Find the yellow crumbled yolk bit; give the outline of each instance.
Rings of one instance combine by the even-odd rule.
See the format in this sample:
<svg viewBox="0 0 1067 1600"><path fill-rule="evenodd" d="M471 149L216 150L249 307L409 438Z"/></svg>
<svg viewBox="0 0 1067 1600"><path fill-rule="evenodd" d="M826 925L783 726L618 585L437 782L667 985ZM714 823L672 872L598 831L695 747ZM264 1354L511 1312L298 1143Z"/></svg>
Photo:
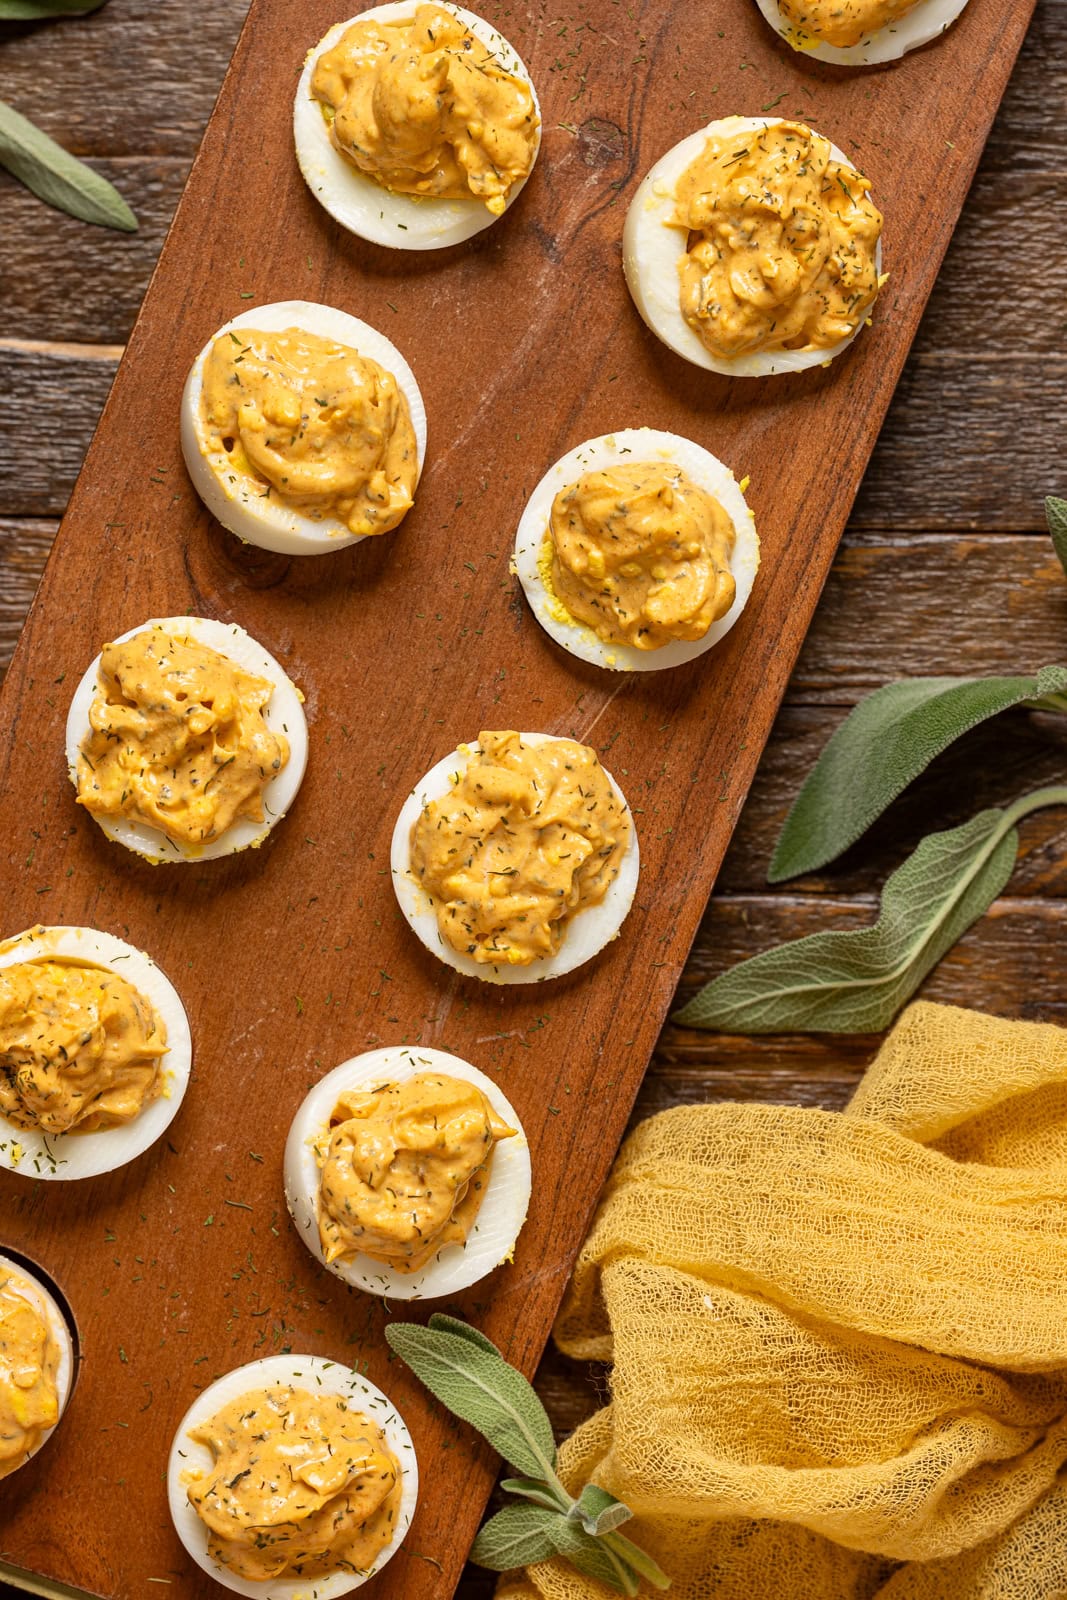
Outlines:
<svg viewBox="0 0 1067 1600"><path fill-rule="evenodd" d="M788 122L713 134L676 184L674 225L686 231L687 247L679 258L680 302L683 317L712 355L727 360L757 352L829 349L850 336L863 322L879 291L875 254L883 220L869 198L869 181L833 157L830 142L801 124Z"/></svg>
<svg viewBox="0 0 1067 1600"><path fill-rule="evenodd" d="M28 1283L9 1269L0 1267L0 1479L21 1466L39 1445L44 1432L58 1422L59 1402L57 1383L60 1349Z"/></svg>
<svg viewBox="0 0 1067 1600"><path fill-rule="evenodd" d="M857 44L865 37L903 18L918 4L920 0L778 0L779 10L789 26L789 38L796 48L811 50L822 43L838 48L848 48Z"/></svg>
<svg viewBox="0 0 1067 1600"><path fill-rule="evenodd" d="M322 104L331 142L346 160L387 190L416 197L481 200L494 215L502 214L513 186L528 176L536 154L539 120L530 87L453 14L438 5L422 4L409 19L392 22L356 21L317 61L311 80L311 93Z"/></svg>
<svg viewBox="0 0 1067 1600"><path fill-rule="evenodd" d="M788 27L783 32L783 36L792 47L799 52L807 52L816 49L820 41L809 34Z"/></svg>
<svg viewBox="0 0 1067 1600"><path fill-rule="evenodd" d="M362 1253L405 1274L420 1270L447 1244L464 1244L477 1218L488 1182L496 1142L516 1135L496 1114L481 1090L466 1080L425 1072L402 1082L346 1092L337 1102L329 1126L315 1144L321 1173L318 1208L319 1238L327 1263Z"/></svg>
<svg viewBox="0 0 1067 1600"><path fill-rule="evenodd" d="M546 614L561 625L573 627L580 630L585 627L565 606L555 591L553 574L554 556L554 549L550 535L547 532L537 551L537 566L545 596L544 607ZM592 633L592 629L585 629L585 633Z"/></svg>
<svg viewBox="0 0 1067 1600"><path fill-rule="evenodd" d="M171 840L193 851L223 834L236 820L264 821L263 791L289 761L289 741L269 728L262 713L275 687L202 643L154 626L123 642L106 644L102 652L96 693L89 713L90 731L80 747L76 773L78 802L98 818L128 817L162 831Z"/></svg>
<svg viewBox="0 0 1067 1600"><path fill-rule="evenodd" d="M273 497L314 520L335 517L355 535L376 535L395 529L411 506L418 473L417 446L408 404L393 374L346 344L296 328L270 333L243 327L216 337L203 366L200 420L202 447L208 455L225 460L225 474L267 499Z"/></svg>
<svg viewBox="0 0 1067 1600"><path fill-rule="evenodd" d="M650 651L676 640L698 640L732 607L737 589L729 565L735 542L734 526L721 505L673 462L631 462L587 473L558 492L552 504L547 544L551 563L551 592L570 617L579 619L604 642Z"/></svg>
<svg viewBox="0 0 1067 1600"><path fill-rule="evenodd" d="M167 1049L166 1027L148 1000L123 977L104 968L59 960L29 961L0 969L0 1113L14 1125L48 1134L87 1133L128 1123L165 1090L160 1062Z"/></svg>
<svg viewBox="0 0 1067 1600"><path fill-rule="evenodd" d="M587 907L601 902L617 875L631 835L628 814L591 748L564 738L523 746L518 732L483 732L454 789L426 805L412 829L410 855L411 873L430 898L443 939L456 951L481 964L527 965L555 954L563 941L568 920Z"/></svg>
<svg viewBox="0 0 1067 1600"><path fill-rule="evenodd" d="M337 1571L367 1572L393 1535L402 1492L402 1471L381 1430L341 1395L320 1391L314 1394L286 1385L241 1394L191 1431L189 1437L211 1450L214 1465L209 1473L185 1473L188 1499L208 1530L208 1554L236 1576L258 1582L284 1576L321 1577Z"/></svg>

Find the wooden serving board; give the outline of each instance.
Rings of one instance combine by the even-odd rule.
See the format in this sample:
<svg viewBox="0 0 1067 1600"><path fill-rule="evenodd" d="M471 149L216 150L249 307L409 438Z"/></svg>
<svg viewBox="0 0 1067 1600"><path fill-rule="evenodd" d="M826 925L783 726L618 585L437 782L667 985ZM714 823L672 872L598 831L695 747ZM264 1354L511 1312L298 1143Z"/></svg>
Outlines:
<svg viewBox="0 0 1067 1600"><path fill-rule="evenodd" d="M314 203L298 174L289 141L292 96L304 51L337 17L325 0L256 0L0 698L0 825L4 933L38 922L96 924L147 948L178 987L194 1025L195 1079L168 1141L117 1174L68 1187L0 1172L0 1243L38 1261L67 1296L77 1321L81 1371L58 1437L0 1490L0 1558L25 1576L110 1598L220 1593L185 1557L168 1520L163 1471L173 1429L196 1393L229 1367L287 1348L359 1364L393 1396L413 1432L422 1470L421 1506L405 1547L373 1585L379 1600L440 1600L452 1592L493 1478L495 1462L390 1359L381 1332L390 1310L319 1270L287 1222L280 1161L290 1118L310 1083L346 1056L388 1042L451 1048L498 1078L522 1117L534 1151L535 1197L513 1264L453 1303L532 1374L624 1125L1031 12L1021 0L974 0L945 40L887 70L848 74L793 56L746 1L481 6L523 54L541 94L546 136L536 173L507 219L469 245L438 253L387 253L347 237ZM768 112L802 117L843 147L873 180L891 278L869 329L831 369L757 383L721 380L673 358L641 325L623 285L619 244L626 204L645 169L671 144L715 115ZM327 557L293 560L242 547L209 520L186 479L178 448L177 401L191 359L216 326L251 303L294 297L329 301L383 328L411 360L429 408L429 452L416 507L396 534ZM598 747L636 810L643 876L624 934L592 965L548 987L503 990L461 979L424 952L396 910L387 866L390 831L403 796L437 758L484 727L519 727L575 736ZM312 762L296 806L261 851L201 866L153 869L113 845L75 808L63 757L63 723L72 687L103 641L151 616L185 611L239 622L280 659L307 696ZM744 618L714 654L671 674L607 676L556 650L532 619L507 568L514 528L528 491L558 454L586 437L640 423L692 435L745 475L763 544L763 567Z"/></svg>

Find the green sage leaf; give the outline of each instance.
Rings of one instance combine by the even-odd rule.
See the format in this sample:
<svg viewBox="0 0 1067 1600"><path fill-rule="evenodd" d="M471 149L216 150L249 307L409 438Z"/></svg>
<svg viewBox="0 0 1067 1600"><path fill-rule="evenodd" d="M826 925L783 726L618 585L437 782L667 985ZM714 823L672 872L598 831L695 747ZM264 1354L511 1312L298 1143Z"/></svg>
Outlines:
<svg viewBox="0 0 1067 1600"><path fill-rule="evenodd" d="M1040 806L1067 803L1067 788L1048 788L1028 795L1006 810L988 809L956 829L929 835L886 882L878 922L864 930L818 933L760 954L716 978L675 1015L674 1020L693 1027L748 1033L877 1031L885 1028L936 962L989 907L1011 876L1017 849L1016 821Z"/></svg>
<svg viewBox="0 0 1067 1600"><path fill-rule="evenodd" d="M646 1551L618 1531L614 1531L601 1536L610 1549L656 1588L661 1591L668 1591L672 1584L672 1580Z"/></svg>
<svg viewBox="0 0 1067 1600"><path fill-rule="evenodd" d="M1067 575L1067 500L1056 497L1046 497L1045 502L1045 511L1048 528L1056 553Z"/></svg>
<svg viewBox="0 0 1067 1600"><path fill-rule="evenodd" d="M504 1572L516 1567L545 1560L555 1553L556 1546L549 1530L552 1523L562 1516L558 1509L548 1510L532 1504L507 1506L495 1515L481 1528L470 1551L470 1558L476 1563L493 1571Z"/></svg>
<svg viewBox="0 0 1067 1600"><path fill-rule="evenodd" d="M385 1328L388 1342L439 1401L481 1433L499 1454L521 1473L555 1483L555 1445L551 1424L542 1404L528 1381L493 1348L446 1330L407 1323L394 1323Z"/></svg>
<svg viewBox="0 0 1067 1600"><path fill-rule="evenodd" d="M453 1317L443 1313L433 1313L428 1320L430 1329L451 1333L484 1350L503 1359L497 1346L483 1333L462 1319Z"/></svg>
<svg viewBox="0 0 1067 1600"><path fill-rule="evenodd" d="M536 1478L518 1477L501 1479L500 1486L504 1491L521 1496L536 1504L567 1513L571 1511L575 1503L565 1492L561 1495L550 1488L543 1479Z"/></svg>
<svg viewBox="0 0 1067 1600"><path fill-rule="evenodd" d="M118 192L106 179L73 156L13 108L0 101L0 164L48 204L81 220L122 231L136 231L138 223L134 214Z"/></svg>
<svg viewBox="0 0 1067 1600"><path fill-rule="evenodd" d="M87 15L101 7L106 0L0 0L0 22L44 19Z"/></svg>
<svg viewBox="0 0 1067 1600"><path fill-rule="evenodd" d="M590 1483L585 1486L571 1511L572 1520L577 1518L590 1535L597 1536L612 1532L634 1515L628 1506L608 1491L597 1485Z"/></svg>
<svg viewBox="0 0 1067 1600"><path fill-rule="evenodd" d="M863 699L829 740L796 799L780 835L768 875L772 883L815 870L835 858L858 839L930 762L968 730L1005 709L1067 691L1067 668L1049 665L1033 676L975 678L921 678L892 683Z"/></svg>
<svg viewBox="0 0 1067 1600"><path fill-rule="evenodd" d="M588 1533L581 1524L558 1514L547 1526L557 1552L580 1571L602 1582L618 1592L633 1597L638 1593L639 1581L633 1569L604 1542Z"/></svg>

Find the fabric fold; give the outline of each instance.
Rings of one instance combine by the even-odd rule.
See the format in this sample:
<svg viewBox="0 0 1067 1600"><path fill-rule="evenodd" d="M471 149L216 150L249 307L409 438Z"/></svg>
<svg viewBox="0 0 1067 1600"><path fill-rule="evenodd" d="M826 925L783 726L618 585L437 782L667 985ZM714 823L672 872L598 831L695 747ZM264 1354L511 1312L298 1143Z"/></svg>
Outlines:
<svg viewBox="0 0 1067 1600"><path fill-rule="evenodd" d="M612 1402L561 1447L561 1475L572 1488L591 1478L627 1502L636 1518L626 1529L672 1575L674 1600L927 1600L1035 1600L1058 1593L1067 1559L1049 1533L1063 1512L1067 1455L1067 1033L1051 1026L1008 1021L920 1003L902 1016L843 1114L781 1106L722 1104L676 1108L638 1126L620 1153L560 1312L555 1337L566 1354L612 1362ZM610 1591L559 1562L550 1561L501 1584L505 1600L597 1600Z"/></svg>

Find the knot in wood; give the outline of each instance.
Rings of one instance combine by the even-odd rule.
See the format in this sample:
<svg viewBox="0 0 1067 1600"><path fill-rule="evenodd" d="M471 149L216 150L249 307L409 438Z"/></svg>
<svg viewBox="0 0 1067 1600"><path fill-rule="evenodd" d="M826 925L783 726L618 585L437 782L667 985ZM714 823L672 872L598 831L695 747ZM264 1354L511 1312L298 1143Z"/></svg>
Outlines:
<svg viewBox="0 0 1067 1600"><path fill-rule="evenodd" d="M601 167L625 160L627 153L627 140L622 130L610 120L598 117L590 117L579 127L577 139L579 154L582 161L587 167Z"/></svg>

